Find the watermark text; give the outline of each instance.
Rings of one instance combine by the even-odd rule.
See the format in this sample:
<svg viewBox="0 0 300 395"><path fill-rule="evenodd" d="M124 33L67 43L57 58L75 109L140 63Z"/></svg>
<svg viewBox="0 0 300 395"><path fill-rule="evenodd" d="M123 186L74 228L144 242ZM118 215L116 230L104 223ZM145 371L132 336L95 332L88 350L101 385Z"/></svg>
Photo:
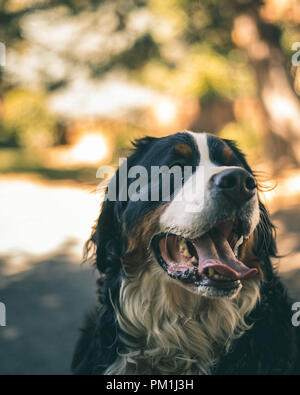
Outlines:
<svg viewBox="0 0 300 395"><path fill-rule="evenodd" d="M0 326L6 326L6 308L4 303L0 302Z"/></svg>
<svg viewBox="0 0 300 395"><path fill-rule="evenodd" d="M4 43L0 42L0 67L4 67L6 64L6 47Z"/></svg>

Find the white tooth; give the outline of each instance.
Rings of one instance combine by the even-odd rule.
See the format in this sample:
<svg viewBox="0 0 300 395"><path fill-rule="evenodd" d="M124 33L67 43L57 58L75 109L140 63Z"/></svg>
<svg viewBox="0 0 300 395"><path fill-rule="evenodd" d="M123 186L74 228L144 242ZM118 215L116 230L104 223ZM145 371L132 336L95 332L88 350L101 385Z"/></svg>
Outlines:
<svg viewBox="0 0 300 395"><path fill-rule="evenodd" d="M184 239L180 239L178 243L178 244L180 251L184 251L186 248L186 244Z"/></svg>
<svg viewBox="0 0 300 395"><path fill-rule="evenodd" d="M190 255L188 248L184 239L180 239L179 242L179 250L182 254L184 256L188 258L192 257L191 256L191 253Z"/></svg>
<svg viewBox="0 0 300 395"><path fill-rule="evenodd" d="M244 240L243 236L242 235L236 243L233 249L233 251L236 257L238 257L238 248L239 250L240 244L241 246Z"/></svg>
<svg viewBox="0 0 300 395"><path fill-rule="evenodd" d="M198 262L195 256L193 256L191 260L192 263L197 263Z"/></svg>
<svg viewBox="0 0 300 395"><path fill-rule="evenodd" d="M214 276L215 279L219 280L221 277L220 275L216 273Z"/></svg>
<svg viewBox="0 0 300 395"><path fill-rule="evenodd" d="M182 238L180 238L178 242L178 244L180 249L185 248L186 242L185 244L185 240Z"/></svg>
<svg viewBox="0 0 300 395"><path fill-rule="evenodd" d="M215 276L214 275L214 269L210 267L208 269L208 275L211 277Z"/></svg>

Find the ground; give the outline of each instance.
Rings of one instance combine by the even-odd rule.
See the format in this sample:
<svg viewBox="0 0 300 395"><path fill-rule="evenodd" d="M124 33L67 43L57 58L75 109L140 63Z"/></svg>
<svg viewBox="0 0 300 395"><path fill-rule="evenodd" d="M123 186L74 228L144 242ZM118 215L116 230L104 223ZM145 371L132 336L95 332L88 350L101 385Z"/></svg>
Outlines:
<svg viewBox="0 0 300 395"><path fill-rule="evenodd" d="M0 178L0 205L2 209L0 213L1 230L0 247L0 301L6 304L7 320L6 327L0 327L0 374L70 374L70 365L73 351L84 316L96 302L95 282L97 274L90 266L81 264L81 249L99 212L99 196L90 193L89 188L76 188L72 185L58 184L44 184L31 179L16 178ZM292 297L300 302L300 212L298 202L287 198L274 205L272 217L278 228L279 253L286 256L273 262L279 267L280 273Z"/></svg>
<svg viewBox="0 0 300 395"><path fill-rule="evenodd" d="M79 332L79 328L82 323L84 315L96 302L95 297L95 279L91 269L80 267L78 262L72 262L71 256L62 255L54 255L49 259L35 262L35 268L19 274L11 276L7 282L0 290L1 300L6 303L7 318L6 327L0 327L0 347L1 351L0 368L0 374L69 374L72 355Z"/></svg>

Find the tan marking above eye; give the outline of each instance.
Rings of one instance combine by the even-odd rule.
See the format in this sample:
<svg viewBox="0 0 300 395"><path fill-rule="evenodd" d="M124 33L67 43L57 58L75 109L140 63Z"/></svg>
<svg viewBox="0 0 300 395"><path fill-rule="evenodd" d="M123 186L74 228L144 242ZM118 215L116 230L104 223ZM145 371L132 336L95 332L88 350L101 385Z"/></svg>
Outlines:
<svg viewBox="0 0 300 395"><path fill-rule="evenodd" d="M179 143L181 144L177 144L174 148L175 152L185 157L189 157L192 153L192 149L189 145L184 143Z"/></svg>
<svg viewBox="0 0 300 395"><path fill-rule="evenodd" d="M223 154L226 161L227 159L227 161L231 160L232 156L233 156L233 152L229 146L227 145L225 145L223 150Z"/></svg>

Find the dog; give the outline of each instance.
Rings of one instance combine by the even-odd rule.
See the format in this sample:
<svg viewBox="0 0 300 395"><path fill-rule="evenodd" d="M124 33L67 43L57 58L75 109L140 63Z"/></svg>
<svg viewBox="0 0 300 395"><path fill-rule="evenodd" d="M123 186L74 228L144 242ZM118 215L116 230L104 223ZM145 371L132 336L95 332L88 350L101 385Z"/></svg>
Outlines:
<svg viewBox="0 0 300 395"><path fill-rule="evenodd" d="M291 302L271 262L271 258L276 256L275 228L264 205L259 198L258 183L242 152L233 141L219 138L211 134L186 131L160 138L146 137L135 141L132 154L121 165L108 185L101 213L86 247L88 256L92 256L99 273L99 306L88 316L73 357L72 369L75 374L273 374L300 373L299 346L299 330L291 324Z"/></svg>

